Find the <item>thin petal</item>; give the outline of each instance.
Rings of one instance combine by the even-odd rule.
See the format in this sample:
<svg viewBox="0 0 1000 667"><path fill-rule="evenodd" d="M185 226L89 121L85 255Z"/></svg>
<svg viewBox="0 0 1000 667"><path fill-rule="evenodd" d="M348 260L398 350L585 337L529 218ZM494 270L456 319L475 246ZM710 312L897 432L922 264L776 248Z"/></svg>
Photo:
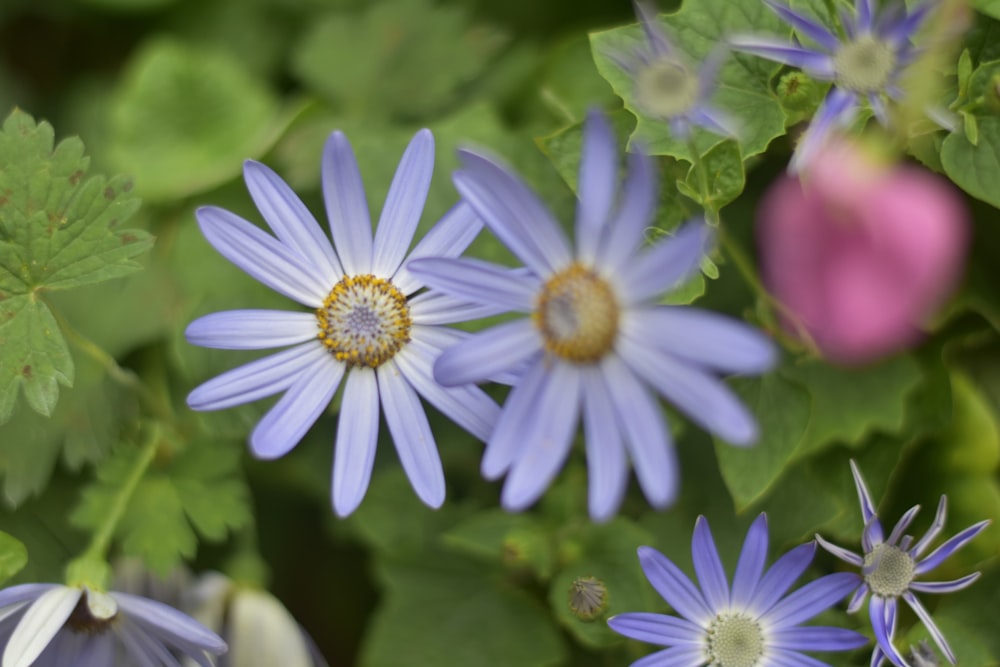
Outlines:
<svg viewBox="0 0 1000 667"><path fill-rule="evenodd" d="M854 573L843 572L828 575L807 584L778 602L762 617L760 621L779 628L798 625L810 619L840 601L858 587L862 581L860 576Z"/></svg>
<svg viewBox="0 0 1000 667"><path fill-rule="evenodd" d="M915 34L921 27L925 19L938 3L926 0L909 11L904 19L893 22L882 30L882 36L897 48L901 48L908 44Z"/></svg>
<svg viewBox="0 0 1000 667"><path fill-rule="evenodd" d="M904 667L908 664L893 644L894 622L887 622L887 618L891 615L894 621L895 614L896 598L887 599L877 595L872 595L869 602L869 614L874 635L879 647L890 661L898 667Z"/></svg>
<svg viewBox="0 0 1000 667"><path fill-rule="evenodd" d="M250 434L250 448L256 457L267 460L278 458L286 454L297 445L320 416L329 405L345 371L346 365L328 354L303 370L282 397L264 416Z"/></svg>
<svg viewBox="0 0 1000 667"><path fill-rule="evenodd" d="M289 388L307 368L319 362L329 354L318 340L296 346L251 362L221 374L197 387L187 396L187 403L192 409L202 411L223 409L250 402L281 392Z"/></svg>
<svg viewBox="0 0 1000 667"><path fill-rule="evenodd" d="M859 500L863 521L866 525L875 517L876 509L868 489L857 465L852 458L849 463L850 463L851 470Z"/></svg>
<svg viewBox="0 0 1000 667"><path fill-rule="evenodd" d="M850 564L860 567L864 565L864 558L861 556L831 543L816 533L815 538L819 546L836 557Z"/></svg>
<svg viewBox="0 0 1000 667"><path fill-rule="evenodd" d="M666 36L653 7L644 0L633 0L633 7L645 34L647 43L654 54L668 56L673 55L674 51L673 47Z"/></svg>
<svg viewBox="0 0 1000 667"><path fill-rule="evenodd" d="M132 620L155 629L174 643L191 645L216 655L223 653L227 647L225 643L218 635L185 614L165 604L138 596L114 591L112 597Z"/></svg>
<svg viewBox="0 0 1000 667"><path fill-rule="evenodd" d="M929 555L918 563L916 569L916 574L923 574L936 568L955 552L974 538L992 522L989 520L984 520L962 531L945 542Z"/></svg>
<svg viewBox="0 0 1000 667"><path fill-rule="evenodd" d="M870 32L874 24L874 7L873 0L855 0L855 7L857 23L857 28L860 33Z"/></svg>
<svg viewBox="0 0 1000 667"><path fill-rule="evenodd" d="M185 331L185 337L191 344L218 349L247 350L272 348L302 343L316 338L319 331L316 316L312 313L266 310L236 310L212 313L197 319L190 323Z"/></svg>
<svg viewBox="0 0 1000 667"><path fill-rule="evenodd" d="M475 320L499 314L508 311L505 307L490 303L488 304L475 303L437 291L432 290L417 295L408 301L411 318L414 324L430 326Z"/></svg>
<svg viewBox="0 0 1000 667"><path fill-rule="evenodd" d="M362 179L351 145L345 135L336 130L327 140L323 152L321 170L323 193L335 247L345 273L349 275L370 274L372 269L372 227Z"/></svg>
<svg viewBox="0 0 1000 667"><path fill-rule="evenodd" d="M774 631L770 636L769 645L779 649L795 651L844 651L858 648L868 643L868 638L854 631L843 628L815 626L799 627L793 626Z"/></svg>
<svg viewBox="0 0 1000 667"><path fill-rule="evenodd" d="M862 533L862 546L865 554L871 553L875 546L884 542L884 533L880 522L876 516L870 520L866 525Z"/></svg>
<svg viewBox="0 0 1000 667"><path fill-rule="evenodd" d="M535 502L550 484L565 461L577 429L579 416L581 383L579 370L575 366L565 363L553 362L543 387L539 393L528 421L521 423L521 432L525 442L518 455L512 463L505 481L501 497L503 507L510 511L521 511Z"/></svg>
<svg viewBox="0 0 1000 667"><path fill-rule="evenodd" d="M625 267L632 259L636 251L643 243L645 231L650 227L657 202L657 189L655 164L652 158L641 151L627 153L628 174L622 188L621 202L618 211L608 228L615 232L606 234L601 245L597 250L598 265L609 267L609 271L617 271Z"/></svg>
<svg viewBox="0 0 1000 667"><path fill-rule="evenodd" d="M3 653L2 667L29 667L50 643L70 616L80 599L83 590L73 587L59 586L51 588L40 595L31 605L21 618L9 640Z"/></svg>
<svg viewBox="0 0 1000 667"><path fill-rule="evenodd" d="M767 613L783 596L808 567L814 557L816 546L811 542L799 546L789 551L776 561L764 575L758 585L748 608L757 616Z"/></svg>
<svg viewBox="0 0 1000 667"><path fill-rule="evenodd" d="M515 367L541 350L542 340L537 328L530 319L521 319L497 325L473 335L442 353L435 365L434 372L435 378L445 386L451 386L480 381Z"/></svg>
<svg viewBox="0 0 1000 667"><path fill-rule="evenodd" d="M230 212L216 207L202 207L195 212L202 234L217 251L247 274L273 290L309 307L318 308L332 286L303 256L252 224Z"/></svg>
<svg viewBox="0 0 1000 667"><path fill-rule="evenodd" d="M375 456L379 422L379 395L375 372L368 368L354 368L348 375L345 385L337 431L333 468L332 501L335 512L341 517L346 517L358 507L367 491Z"/></svg>
<svg viewBox="0 0 1000 667"><path fill-rule="evenodd" d="M838 87L833 87L814 115L809 127L797 146L789 167L790 173L796 173L805 169L815 157L825 143L829 135L834 129L847 123L853 116L857 109L858 101L856 94Z"/></svg>
<svg viewBox="0 0 1000 667"><path fill-rule="evenodd" d="M128 619L123 619L113 626L113 631L124 646L129 660L127 664L134 664L138 667L179 667L179 664L160 643L146 633L142 627Z"/></svg>
<svg viewBox="0 0 1000 667"><path fill-rule="evenodd" d="M385 417L401 463L418 497L431 508L439 508L445 497L445 481L439 453L425 413L417 394L404 377L396 364L391 360L377 368L378 389Z"/></svg>
<svg viewBox="0 0 1000 667"><path fill-rule="evenodd" d="M649 383L662 395L692 420L707 430L730 443L737 445L746 445L754 443L759 435L755 417L723 382L705 371L691 366L655 350L648 350L640 343L623 336L618 348L629 367Z"/></svg>
<svg viewBox="0 0 1000 667"><path fill-rule="evenodd" d="M945 655L951 664L955 665L957 660L954 653L943 634L927 611L912 592L907 591L903 594L903 598L918 616L933 638L936 644Z"/></svg>
<svg viewBox="0 0 1000 667"><path fill-rule="evenodd" d="M723 611L729 607L729 588L725 573L707 521L703 515L697 517L692 544L692 560L701 589L711 610L716 613Z"/></svg>
<svg viewBox="0 0 1000 667"><path fill-rule="evenodd" d="M541 276L547 276L568 265L572 260L568 242L557 222L533 192L515 175L506 168L484 156L463 149L459 153L464 168L454 173L453 178L456 188L475 210L477 214L501 241L530 268Z"/></svg>
<svg viewBox="0 0 1000 667"><path fill-rule="evenodd" d="M850 598L847 608L847 612L850 614L856 613L862 607L869 592L869 588L867 583L862 583Z"/></svg>
<svg viewBox="0 0 1000 667"><path fill-rule="evenodd" d="M920 505L915 505L906 512L897 522L886 543L894 546L902 536L920 510Z"/></svg>
<svg viewBox="0 0 1000 667"><path fill-rule="evenodd" d="M730 38L729 43L734 49L802 69L814 77L823 80L830 80L834 78L835 74L833 59L829 54L795 45L785 41L750 35L738 35Z"/></svg>
<svg viewBox="0 0 1000 667"><path fill-rule="evenodd" d="M834 52L839 49L840 43L836 36L825 27L802 15L785 5L774 0L764 0L765 4L783 20L794 28L798 33L811 39L830 52Z"/></svg>
<svg viewBox="0 0 1000 667"><path fill-rule="evenodd" d="M611 396L600 373L592 369L582 371L583 393L583 415L588 475L588 502L590 517L599 523L612 517L620 505L626 491L628 479L628 470L622 433L618 426Z"/></svg>
<svg viewBox="0 0 1000 667"><path fill-rule="evenodd" d="M739 119L724 111L709 104L703 104L687 113L687 118L693 123L716 134L726 137L737 139L741 136L744 128Z"/></svg>
<svg viewBox="0 0 1000 667"><path fill-rule="evenodd" d="M955 580L943 582L930 582L914 581L910 583L909 588L914 591L939 594L956 592L967 587L977 580L981 574L979 571Z"/></svg>
<svg viewBox="0 0 1000 667"><path fill-rule="evenodd" d="M635 304L653 299L679 286L698 271L712 235L711 228L700 222L692 222L679 229L673 236L661 240L655 245L641 252L627 265L621 268L620 285L628 304Z"/></svg>
<svg viewBox="0 0 1000 667"><path fill-rule="evenodd" d="M608 625L616 632L632 639L662 646L689 645L701 645L705 631L690 621L680 618L659 614L635 612L621 614L608 619Z"/></svg>
<svg viewBox="0 0 1000 667"><path fill-rule="evenodd" d="M632 663L629 667L698 667L705 664L705 651L703 646L693 646L683 645L669 648L646 656Z"/></svg>
<svg viewBox="0 0 1000 667"><path fill-rule="evenodd" d="M312 214L287 184L272 170L264 164L248 159L244 164L244 178L251 197L267 223L281 242L309 260L310 265L318 271L320 279L331 286L341 279L344 273L328 238Z"/></svg>
<svg viewBox="0 0 1000 667"><path fill-rule="evenodd" d="M545 389L549 367L539 353L518 384L515 385L507 397L493 432L488 441L481 464L481 473L488 479L496 479L509 469L517 458L524 443L522 425L528 423L541 394Z"/></svg>
<svg viewBox="0 0 1000 667"><path fill-rule="evenodd" d="M914 558L919 558L943 529L946 520L947 504L947 496L941 495L934 519L924 536L910 549L910 553Z"/></svg>
<svg viewBox="0 0 1000 667"><path fill-rule="evenodd" d="M524 313L532 311L542 286L537 277L516 273L508 269L483 261L469 258L455 259L433 259L429 258L408 262L409 270L426 285L450 295L476 303L489 303L511 310Z"/></svg>
<svg viewBox="0 0 1000 667"><path fill-rule="evenodd" d="M601 112L592 110L588 113L584 129L583 144L581 152L576 220L577 257L586 263L592 263L603 240L603 233L606 228L615 196L618 168L618 145L610 124Z"/></svg>
<svg viewBox="0 0 1000 667"><path fill-rule="evenodd" d="M768 650L768 657L769 667L810 667L830 667L830 665L808 655L795 651L774 648Z"/></svg>
<svg viewBox="0 0 1000 667"><path fill-rule="evenodd" d="M409 272L408 265L409 261L426 257L443 258L458 257L472 242L481 230L484 225L467 202L461 201L447 212L438 223L431 228L417 244L393 276L391 282L404 294L411 294L424 284Z"/></svg>
<svg viewBox="0 0 1000 667"><path fill-rule="evenodd" d="M664 600L680 614L698 626L705 627L708 621L714 617L702 595L686 575L668 559L655 549L643 546L638 549L639 560L646 577Z"/></svg>
<svg viewBox="0 0 1000 667"><path fill-rule="evenodd" d="M430 130L422 129L412 139L400 161L386 199L374 238L372 272L379 276L392 276L404 259L423 211L432 177L434 162L434 139Z"/></svg>
<svg viewBox="0 0 1000 667"><path fill-rule="evenodd" d="M621 325L623 330L647 347L661 350L693 364L726 373L759 374L771 369L775 365L777 354L774 343L758 329L749 326L739 320L712 312L689 307L662 307L638 308L628 311Z"/></svg>
<svg viewBox="0 0 1000 667"><path fill-rule="evenodd" d="M760 581L764 570L767 554L769 538L766 514L761 513L754 521L747 532L734 575L731 594L732 606L738 609L743 609L748 607Z"/></svg>
<svg viewBox="0 0 1000 667"><path fill-rule="evenodd" d="M48 584L30 583L12 586L0 590L0 610L6 607L23 602L36 599L44 593L54 588L62 587L56 584Z"/></svg>

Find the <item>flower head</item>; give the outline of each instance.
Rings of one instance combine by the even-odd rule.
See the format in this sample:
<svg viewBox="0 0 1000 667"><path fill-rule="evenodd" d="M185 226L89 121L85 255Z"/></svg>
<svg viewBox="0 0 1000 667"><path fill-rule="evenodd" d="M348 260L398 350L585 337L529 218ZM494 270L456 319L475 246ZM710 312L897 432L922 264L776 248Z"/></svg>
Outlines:
<svg viewBox="0 0 1000 667"><path fill-rule="evenodd" d="M855 649L869 642L864 636L841 627L799 626L844 598L857 584L857 574L838 573L825 576L785 595L809 565L815 552L815 543L801 545L783 556L765 573L768 539L766 516L762 513L749 528L730 587L706 519L698 516L692 543L692 557L700 589L671 561L651 547L639 547L640 563L650 583L680 617L641 612L623 613L608 620L609 626L621 635L668 648L633 663L633 667L660 665L731 667L757 667L825 664L804 655L800 651L843 651Z"/></svg>
<svg viewBox="0 0 1000 667"><path fill-rule="evenodd" d="M141 597L118 592L103 593L91 589L50 584L23 584L0 591L0 644L3 648L1 667L59 667L68 664L84 667L105 667L112 664L175 665L177 655L189 656L203 667L212 667L214 656L224 653L227 647L222 639L196 621L167 605Z"/></svg>
<svg viewBox="0 0 1000 667"><path fill-rule="evenodd" d="M481 219L528 267L517 274L479 260L416 260L410 267L430 285L451 295L529 315L476 334L444 352L435 365L435 378L449 386L476 382L499 372L519 369L519 378L487 443L481 470L490 479L507 474L501 502L509 510L523 510L541 495L566 458L582 415L590 480L589 511L595 519L605 519L617 511L628 481L627 455L633 459L641 487L652 504L663 507L674 498L677 476L669 432L655 395L662 394L703 427L735 444L749 444L758 437L753 416L717 377L716 373L759 373L771 366L775 355L769 339L743 323L693 308L659 306L655 300L697 271L710 233L704 224L691 224L651 247L641 248L657 202L652 160L642 153L629 156L630 170L619 199L617 191L617 144L603 116L593 112L586 123L576 221L576 250L572 249L557 222L529 189L506 168L479 153L462 151L463 168L454 175L456 187Z"/></svg>
<svg viewBox="0 0 1000 667"><path fill-rule="evenodd" d="M698 126L720 135L734 136L738 134L736 122L726 114L709 103L715 78L722 61L722 51L718 51L708 58L700 68L696 68L671 42L651 7L642 0L634 0L635 10L646 39L627 53L609 53L608 55L634 82L634 99L639 111L645 115L668 122L672 133L679 138L688 137L692 126Z"/></svg>
<svg viewBox="0 0 1000 667"><path fill-rule="evenodd" d="M373 238L367 201L353 152L344 134L335 131L324 146L322 180L333 245L298 197L273 171L258 162L246 161L244 175L250 194L275 236L217 206L198 209L197 218L205 237L220 253L254 278L313 311L240 310L215 313L192 322L185 333L190 343L222 349L259 349L293 346L225 373L192 390L187 403L196 410L218 410L285 392L249 435L254 455L266 459L281 457L294 447L329 404L342 381L344 386L336 439L332 491L333 507L340 516L351 514L365 495L373 466L380 412L384 413L401 462L418 496L433 508L443 503L445 488L441 463L419 395L481 440L488 437L500 408L477 387L443 388L433 380L431 366L441 349L462 338L459 332L439 326L487 312L441 294L417 293L424 285L407 269L406 256L426 199L433 168L434 146L431 132L422 129L412 140L399 165ZM414 248L408 257L459 255L482 228L469 207L461 203L450 211Z"/></svg>
<svg viewBox="0 0 1000 667"><path fill-rule="evenodd" d="M931 553L924 555L945 525L946 497L942 495L934 521L924 536L915 542L911 535L903 535L921 508L918 504L902 515L887 538L879 520L872 499L856 464L850 461L865 526L862 536L863 554L858 554L829 543L817 534L816 539L822 547L845 562L860 568L862 579L849 604L848 611L852 613L860 609L870 593L869 614L877 643L870 665L877 667L887 658L898 667L906 667L908 663L893 644L899 600L904 600L924 624L942 652L953 665L957 661L943 634L914 593L950 593L966 588L980 576L978 572L947 582L916 581L917 577L933 570L988 526L989 519L972 525L946 541Z"/></svg>
<svg viewBox="0 0 1000 667"><path fill-rule="evenodd" d="M827 28L776 0L762 1L801 36L817 46L811 47L778 39L755 36L734 36L728 41L736 49L801 69L817 79L832 81L834 86L816 113L809 129L795 152L789 169L794 172L813 162L815 154L835 127L849 125L855 117L862 99L866 99L878 121L884 125L890 122L885 99L900 100L905 94L897 84L902 72L915 58L917 51L911 41L934 6L933 0L926 0L909 12L900 2L877 16L874 0L855 0L855 15L842 14L843 37L836 35ZM940 114L931 113L935 120L944 121Z"/></svg>
<svg viewBox="0 0 1000 667"><path fill-rule="evenodd" d="M956 285L963 266L968 234L967 213L959 195L941 178L916 166L889 166L876 162L854 143L828 144L800 178L788 176L779 179L762 200L758 213L757 234L764 282L793 316L784 322L793 335L805 331L825 357L837 362L854 364L872 361L917 342L923 326Z"/></svg>

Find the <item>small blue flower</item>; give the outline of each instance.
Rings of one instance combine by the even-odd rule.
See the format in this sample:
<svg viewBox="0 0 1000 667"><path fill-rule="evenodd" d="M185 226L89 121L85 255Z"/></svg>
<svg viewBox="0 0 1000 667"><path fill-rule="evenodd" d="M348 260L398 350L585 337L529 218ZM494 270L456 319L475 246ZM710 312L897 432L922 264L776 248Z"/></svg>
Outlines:
<svg viewBox="0 0 1000 667"><path fill-rule="evenodd" d="M374 462L381 407L402 464L418 496L429 506L440 507L446 493L442 466L419 395L479 439L488 438L500 408L478 387L442 388L433 379L432 364L442 349L460 341L464 334L440 325L492 313L439 293L419 292L425 285L407 269L407 252L423 209L433 171L434 145L430 131L421 129L408 146L391 185L374 239L362 181L351 146L343 134L335 131L326 143L322 163L323 189L334 245L302 202L276 174L261 163L246 161L244 173L248 190L275 237L229 211L209 206L196 211L203 235L222 255L263 284L310 308L312 312L241 310L213 313L190 323L185 335L192 344L221 349L263 349L291 345L288 349L238 367L202 384L190 393L187 403L195 410L219 410L285 392L250 434L250 447L258 458L275 459L291 451L328 406L343 378L344 387L336 437L332 490L333 507L340 516L351 514L365 496ZM463 252L482 227L468 205L455 206L410 252L409 257L454 257Z"/></svg>
<svg viewBox="0 0 1000 667"><path fill-rule="evenodd" d="M70 664L79 667L104 667L117 664L144 665L177 665L177 655L190 657L203 667L214 665L213 657L224 653L228 647L221 638L191 618L167 605L141 597L117 592L102 593L90 589L52 584L21 584L0 591L0 643L3 667L62 667Z"/></svg>
<svg viewBox="0 0 1000 667"><path fill-rule="evenodd" d="M805 665L817 667L826 664L800 653L804 651L846 651L865 645L869 640L855 631L835 627L799 626L836 603L857 586L858 576L852 573L832 573L808 584L791 594L785 595L810 564L815 553L815 543L803 544L784 555L765 573L768 542L766 515L761 514L749 528L730 587L706 519L698 516L692 543L692 558L700 589L672 562L652 547L640 547L637 554L648 581L680 617L638 612L620 614L607 620L613 630L632 639L669 647L634 662L631 667L795 667Z"/></svg>
<svg viewBox="0 0 1000 667"><path fill-rule="evenodd" d="M758 331L738 321L694 308L657 305L661 294L678 286L697 271L710 235L706 225L690 224L650 248L641 248L657 203L653 160L641 153L629 155L629 174L620 195L617 191L618 149L611 129L601 114L591 113L586 123L579 186L575 252L552 215L515 174L487 157L467 150L461 153L463 168L454 174L455 186L476 213L528 268L519 273L473 259L427 259L411 262L410 269L433 287L458 298L529 315L479 332L444 352L434 367L435 377L447 387L477 382L501 372L517 371L519 378L488 441L481 469L490 480L507 473L501 504L509 510L523 510L542 494L568 455L579 419L583 418L590 483L589 504L592 517L600 521L614 514L626 490L630 456L645 495L654 506L665 506L676 496L677 474L670 435L656 395L661 394L705 428L734 444L751 444L758 435L754 418L716 373L761 373L774 363L774 345Z"/></svg>
<svg viewBox="0 0 1000 667"><path fill-rule="evenodd" d="M834 85L815 115L811 125L795 152L790 169L797 172L809 162L833 129L849 125L857 114L861 98L867 99L873 113L880 123L886 126L890 123L885 99L901 100L904 95L897 82L902 72L915 58L917 51L911 41L936 3L932 0L926 0L907 13L901 2L876 17L874 0L856 0L854 17L842 13L841 20L845 35L843 39L821 25L776 0L762 0L766 5L803 37L816 44L818 48L811 48L779 39L754 36L734 36L728 41L736 49L802 69L816 79L832 81ZM944 114L928 109L929 115L948 129L952 129Z"/></svg>
<svg viewBox="0 0 1000 667"><path fill-rule="evenodd" d="M698 126L720 135L734 137L738 135L738 126L735 120L708 102L714 88L714 82L724 55L722 51L714 52L698 70L677 50L668 38L651 7L640 0L634 0L634 7L646 39L626 54L612 53L607 54L634 82L633 94L637 110L647 116L667 121L673 134L680 139L688 137L692 126Z"/></svg>
<svg viewBox="0 0 1000 667"><path fill-rule="evenodd" d="M991 523L987 519L967 528L942 544L927 556L922 557L944 526L946 510L946 497L942 495L934 521L924 536L914 544L913 537L904 533L921 507L915 505L901 517L887 539L868 490L857 466L850 461L865 527L862 537L863 556L834 545L817 535L816 539L822 547L838 558L859 568L863 577L849 604L848 611L853 613L859 610L870 593L869 613L877 644L871 660L872 667L878 667L887 656L898 667L907 667L906 661L893 644L899 599L904 599L927 628L940 649L953 665L956 661L955 655L938 627L916 596L915 592L946 593L961 590L972 584L981 574L976 572L953 581L943 582L915 581L916 577L936 568L955 552L970 541Z"/></svg>

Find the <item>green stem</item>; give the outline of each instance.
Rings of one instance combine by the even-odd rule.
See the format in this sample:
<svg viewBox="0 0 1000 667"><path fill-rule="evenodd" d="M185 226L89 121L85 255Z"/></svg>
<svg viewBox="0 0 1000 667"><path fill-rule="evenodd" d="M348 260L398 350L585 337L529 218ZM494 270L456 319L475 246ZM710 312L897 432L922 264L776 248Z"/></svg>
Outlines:
<svg viewBox="0 0 1000 667"><path fill-rule="evenodd" d="M698 176L699 188L707 223L713 227L719 227L720 221L718 210L710 206L709 202L712 198L708 172L694 141L693 136L689 135L687 141L693 166Z"/></svg>

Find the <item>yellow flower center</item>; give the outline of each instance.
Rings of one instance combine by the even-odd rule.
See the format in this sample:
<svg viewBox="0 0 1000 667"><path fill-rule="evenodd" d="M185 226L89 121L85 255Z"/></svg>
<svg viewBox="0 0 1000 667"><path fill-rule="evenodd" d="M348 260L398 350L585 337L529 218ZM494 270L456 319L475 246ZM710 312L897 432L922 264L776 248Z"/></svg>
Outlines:
<svg viewBox="0 0 1000 667"><path fill-rule="evenodd" d="M533 317L543 336L545 346L548 351L566 360L579 363L592 363L601 359L613 346L618 329L619 309L616 297L610 285L590 269L580 264L574 263L550 279L541 291Z"/></svg>
<svg viewBox="0 0 1000 667"><path fill-rule="evenodd" d="M376 368L390 359L410 340L411 317L406 297L388 280L367 274L356 276L346 276L335 285L316 313L319 327L319 339L337 359L351 366L364 366Z"/></svg>
<svg viewBox="0 0 1000 667"><path fill-rule="evenodd" d="M743 614L733 613L723 613L716 616L710 625L707 634L707 650L712 667L755 667L764 653L765 640L760 625L752 618Z"/></svg>
<svg viewBox="0 0 1000 667"><path fill-rule="evenodd" d="M843 44L834 56L834 67L838 86L852 92L865 94L883 91L889 82L897 63L896 54L890 45L872 35L863 35L854 41Z"/></svg>
<svg viewBox="0 0 1000 667"><path fill-rule="evenodd" d="M913 558L907 553L898 547L882 543L877 546L865 556L863 567L864 577L866 582L873 593L886 597L899 597L908 589L915 576L916 564Z"/></svg>

